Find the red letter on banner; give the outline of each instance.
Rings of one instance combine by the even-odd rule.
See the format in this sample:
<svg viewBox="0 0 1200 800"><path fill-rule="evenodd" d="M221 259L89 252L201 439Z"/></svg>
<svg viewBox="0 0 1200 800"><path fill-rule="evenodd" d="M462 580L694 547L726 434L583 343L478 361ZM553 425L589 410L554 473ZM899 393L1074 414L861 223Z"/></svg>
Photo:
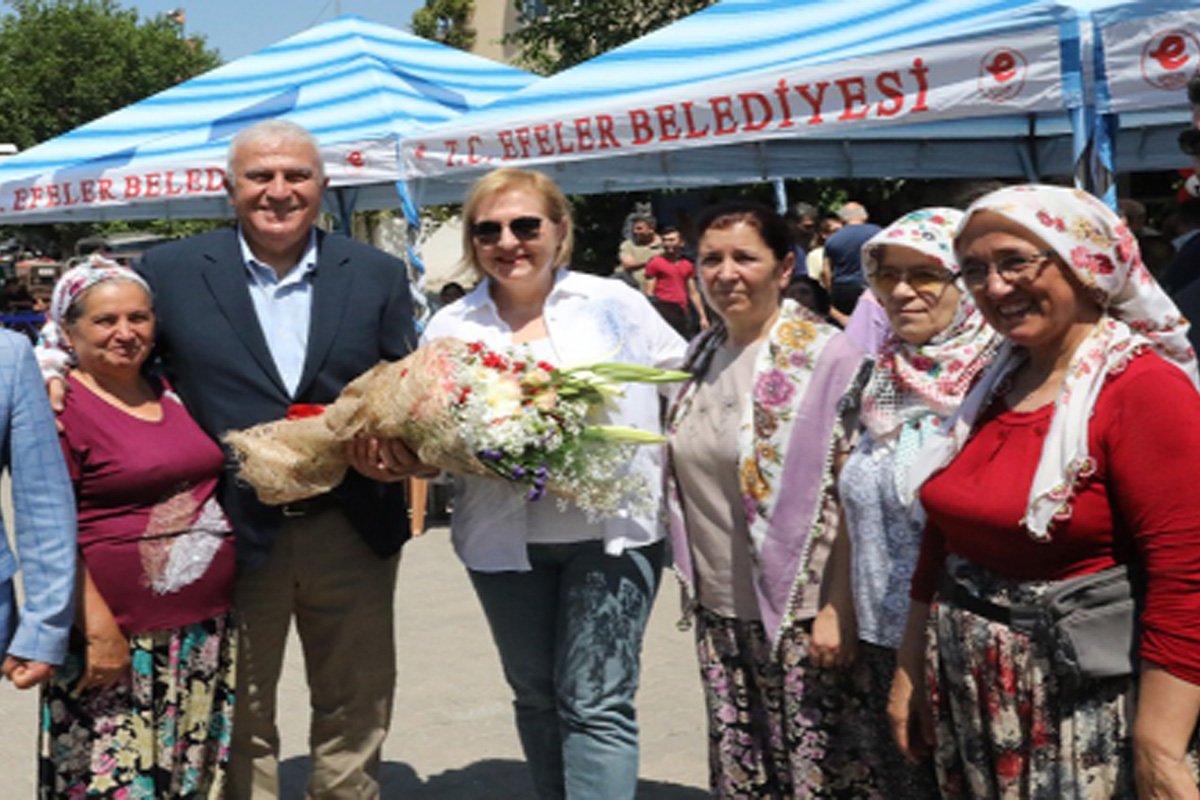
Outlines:
<svg viewBox="0 0 1200 800"><path fill-rule="evenodd" d="M825 92L829 84L823 81L816 84L817 92L815 99L810 93L808 84L802 84L794 87L796 90L812 108L813 112L812 116L808 120L808 124L813 125L820 124L824 122L821 112Z"/></svg>
<svg viewBox="0 0 1200 800"><path fill-rule="evenodd" d="M654 139L654 132L649 122L650 116L645 110L639 109L634 109L629 112L630 121L633 134L632 144L637 145L641 145L647 143Z"/></svg>

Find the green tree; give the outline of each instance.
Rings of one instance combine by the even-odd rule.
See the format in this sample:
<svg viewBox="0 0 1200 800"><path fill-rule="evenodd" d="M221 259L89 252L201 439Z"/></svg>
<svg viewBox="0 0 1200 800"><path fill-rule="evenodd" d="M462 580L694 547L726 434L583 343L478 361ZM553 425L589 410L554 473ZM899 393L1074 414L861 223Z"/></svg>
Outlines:
<svg viewBox="0 0 1200 800"><path fill-rule="evenodd" d="M166 15L140 21L136 11L122 9L112 0L6 0L11 10L0 21L0 142L12 142L23 150L140 100L221 64L218 53L206 47L203 37L180 38L180 24ZM115 222L98 225L64 224L21 229L21 236L53 242L67 255L74 241L96 229L111 231L131 229L128 223ZM156 224L139 224L136 229L180 235L212 224L163 221Z"/></svg>
<svg viewBox="0 0 1200 800"><path fill-rule="evenodd" d="M669 23L713 4L714 0L540 0L515 0L520 24L517 30L505 37L505 41L517 44L521 51L516 63L540 74L550 75L585 61L644 35Z"/></svg>
<svg viewBox="0 0 1200 800"><path fill-rule="evenodd" d="M469 52L475 43L476 32L470 25L475 6L474 0L426 0L425 5L414 12L411 22L412 31L418 36Z"/></svg>
<svg viewBox="0 0 1200 800"><path fill-rule="evenodd" d="M153 94L220 64L218 53L207 48L202 37L180 39L178 25L165 15L142 21L136 11L122 9L112 0L7 0L12 10L0 22L0 142L11 142L24 149Z"/></svg>

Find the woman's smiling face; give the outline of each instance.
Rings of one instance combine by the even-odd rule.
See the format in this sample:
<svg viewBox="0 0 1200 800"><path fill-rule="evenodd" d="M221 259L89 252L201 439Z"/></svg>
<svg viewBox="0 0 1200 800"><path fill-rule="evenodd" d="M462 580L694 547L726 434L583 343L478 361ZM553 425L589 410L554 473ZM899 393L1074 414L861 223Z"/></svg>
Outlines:
<svg viewBox="0 0 1200 800"><path fill-rule="evenodd" d="M552 283L555 257L562 239L564 222L557 223L547 218L543 203L535 191L524 188L504 189L481 202L471 223L474 229L482 223L497 223L500 227L498 238L474 235L473 243L478 264L490 278L500 284ZM541 220L536 232L532 237L522 224L533 218ZM516 219L520 221L515 234L512 225Z"/></svg>
<svg viewBox="0 0 1200 800"><path fill-rule="evenodd" d="M976 268L986 271L986 280L971 290L977 305L993 328L1016 343L1031 350L1052 350L1061 348L1075 326L1093 319L1099 308L1043 241L1021 226L995 214L984 211L974 215L957 239L957 250L964 274ZM998 274L994 265L1023 259L1027 266L1019 274L1007 279Z"/></svg>

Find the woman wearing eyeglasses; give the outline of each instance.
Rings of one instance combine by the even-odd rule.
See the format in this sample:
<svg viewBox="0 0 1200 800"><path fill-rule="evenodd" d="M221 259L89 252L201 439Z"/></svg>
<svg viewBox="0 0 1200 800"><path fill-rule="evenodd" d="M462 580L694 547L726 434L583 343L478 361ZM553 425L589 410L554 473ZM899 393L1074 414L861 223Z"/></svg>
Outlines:
<svg viewBox="0 0 1200 800"><path fill-rule="evenodd" d="M963 280L983 314L1006 340L962 405L918 459L913 482L932 473L919 492L927 518L889 709L900 748L915 757L932 747L940 788L946 797L1027 798L1127 798L1150 798L1197 798L1187 753L1200 706L1200 509L1195 500L1195 476L1200 469L1200 411L1195 357L1185 338L1186 323L1142 265L1135 240L1115 214L1093 197L1071 189L1036 185L1004 188L972 204L955 240ZM933 633L927 657L923 637L928 620ZM933 707L922 689L928 679Z"/></svg>
<svg viewBox="0 0 1200 800"><path fill-rule="evenodd" d="M517 727L538 798L632 799L637 784L638 740L634 703L643 634L657 588L664 555L660 447L640 447L629 468L643 475L651 494L646 505L614 518L594 521L575 506L548 499L532 502L506 483L458 475L451 535L455 550L465 564L492 631L506 677L513 691ZM565 366L613 360L673 368L681 363L686 344L639 292L619 282L569 271L573 228L568 202L554 182L538 172L501 168L481 178L469 191L463 208L465 258L485 276L472 293L437 312L424 333L427 340L450 336L499 348L518 347L534 359ZM654 386L629 385L606 421L659 432L659 397Z"/></svg>
<svg viewBox="0 0 1200 800"><path fill-rule="evenodd" d="M909 607L908 594L921 537L921 523L911 514L912 497L907 488L908 472L920 447L955 410L995 350L999 338L958 283L958 263L951 243L963 212L950 208L928 208L908 213L870 239L861 250L867 283L887 313L890 329L861 397L861 439L840 470L838 488L851 541L853 590L861 658L869 671L875 704L872 724L860 732L880 756L880 784L889 788L888 796L903 800L937 797L931 769L907 763L894 745L885 706Z"/></svg>

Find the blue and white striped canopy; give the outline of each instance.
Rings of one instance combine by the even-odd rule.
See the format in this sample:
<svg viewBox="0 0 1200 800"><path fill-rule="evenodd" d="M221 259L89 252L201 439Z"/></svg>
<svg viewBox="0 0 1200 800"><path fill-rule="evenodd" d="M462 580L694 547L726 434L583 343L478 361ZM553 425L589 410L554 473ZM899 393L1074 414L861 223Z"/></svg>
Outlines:
<svg viewBox="0 0 1200 800"><path fill-rule="evenodd" d="M186 217L222 216L228 212L220 183L228 140L241 128L265 118L286 118L308 128L319 140L333 187L354 187L357 208L397 207L398 147L399 138L479 108L538 80L534 75L357 17L345 16L320 25L105 116L11 158L0 159L0 224L115 218Z"/></svg>
<svg viewBox="0 0 1200 800"><path fill-rule="evenodd" d="M1196 7L1194 0L815 0L722 0L711 7L453 121L408 138L402 147L412 195L424 203L453 199L484 170L503 165L527 166L550 171L567 191L582 192L697 186L785 177L1030 177L1073 173L1091 131L1086 110L1095 104L1091 60L1096 35L1090 16L1092 10L1145 16L1156 10Z"/></svg>

